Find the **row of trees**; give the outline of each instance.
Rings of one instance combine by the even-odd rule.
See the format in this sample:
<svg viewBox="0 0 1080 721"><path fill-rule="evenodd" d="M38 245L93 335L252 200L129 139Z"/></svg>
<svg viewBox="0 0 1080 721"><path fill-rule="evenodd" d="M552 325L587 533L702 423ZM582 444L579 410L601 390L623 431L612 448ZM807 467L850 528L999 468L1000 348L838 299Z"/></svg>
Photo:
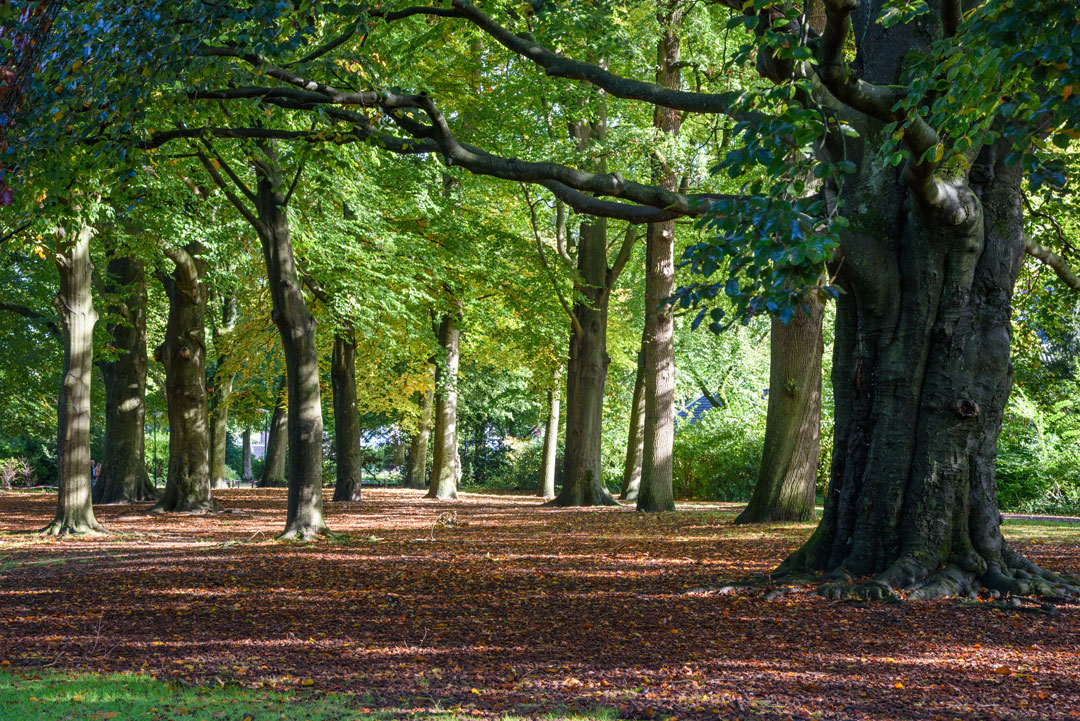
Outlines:
<svg viewBox="0 0 1080 721"><path fill-rule="evenodd" d="M170 381L170 427L207 425L195 382L203 378L199 251L175 243L178 209L150 208L163 186L183 180L197 197L223 196L261 248L271 317L284 351L289 443L288 538L321 533L322 422L315 304L360 306L338 316L333 367L346 367L357 328L378 335L386 325L345 273L322 273L362 245L384 226L447 243L438 273L420 263L390 295L421 289L438 330L432 493L450 497L454 484L454 369L465 306L491 278L489 228L474 227L476 194L506 198L507 180L527 185L528 229L570 325L562 505L613 504L599 471L610 301L645 224L645 312L641 369L641 470L636 505L650 511L672 508L673 308L700 308L695 321L723 331L725 295L735 318L775 316L767 461L746 519L806 511L820 389L821 302L837 298L833 382L835 421L831 481L819 530L782 568L787 571L829 571L841 579L873 576L858 592L881 597L903 590L925 597L975 592L982 586L1015 593L1072 594L1075 588L1008 549L998 529L994 454L1010 383L1011 298L1026 249L1075 289L1066 260L1024 226L1025 187L1046 204L1066 193L1080 66L1061 34L1075 33L1074 9L1065 1L962 5L958 0L866 7L853 0L823 0L822 4L654 2L514 8L452 0L448 5L379 7L307 1L238 9L223 3L91 3L61 16L50 3L27 5L11 68L33 55L20 92L34 98L14 114L20 134L5 177L16 179L15 206L54 232L66 374L60 413L61 489L57 528L71 527L65 507L88 507L85 458L91 338L89 239L106 219L132 237L166 238L162 252L174 263L169 324L179 342L160 351ZM675 288L675 226L690 217L699 232L683 255L699 278ZM383 161L411 182L376 194L361 188ZM350 251L328 228L353 221ZM407 219L419 196L439 212ZM503 290L524 260L507 254ZM297 228L314 236L299 263ZM521 238L521 217L497 226Z"/></svg>

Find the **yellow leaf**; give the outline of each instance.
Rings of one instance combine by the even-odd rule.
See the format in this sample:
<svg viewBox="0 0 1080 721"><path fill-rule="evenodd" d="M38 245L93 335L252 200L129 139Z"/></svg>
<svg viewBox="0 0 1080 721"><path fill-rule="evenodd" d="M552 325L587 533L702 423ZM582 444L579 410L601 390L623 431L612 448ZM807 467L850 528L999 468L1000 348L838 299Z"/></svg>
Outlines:
<svg viewBox="0 0 1080 721"><path fill-rule="evenodd" d="M81 695L77 694L71 697L71 701L76 702L80 702L84 699Z"/></svg>
<svg viewBox="0 0 1080 721"><path fill-rule="evenodd" d="M481 693L478 689L474 688L470 688L470 693L477 695L481 695Z"/></svg>
<svg viewBox="0 0 1080 721"><path fill-rule="evenodd" d="M315 682L311 679L304 679L301 683L302 686L312 686Z"/></svg>
<svg viewBox="0 0 1080 721"><path fill-rule="evenodd" d="M936 163L941 161L944 155L944 147L942 144L938 144L935 149L934 162Z"/></svg>
<svg viewBox="0 0 1080 721"><path fill-rule="evenodd" d="M904 689L904 685L900 682L898 680L893 686L894 688L902 690Z"/></svg>
<svg viewBox="0 0 1080 721"><path fill-rule="evenodd" d="M83 66L83 62L80 60L76 60L73 64L71 68L72 72L78 72Z"/></svg>

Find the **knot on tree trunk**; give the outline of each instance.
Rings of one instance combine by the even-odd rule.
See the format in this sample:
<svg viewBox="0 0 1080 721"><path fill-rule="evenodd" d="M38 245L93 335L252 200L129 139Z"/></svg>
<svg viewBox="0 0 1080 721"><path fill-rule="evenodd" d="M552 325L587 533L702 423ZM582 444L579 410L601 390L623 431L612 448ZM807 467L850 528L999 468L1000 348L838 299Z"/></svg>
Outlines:
<svg viewBox="0 0 1080 721"><path fill-rule="evenodd" d="M969 399L958 399L955 408L956 414L962 419L968 420L977 417L980 411L978 404L974 401Z"/></svg>

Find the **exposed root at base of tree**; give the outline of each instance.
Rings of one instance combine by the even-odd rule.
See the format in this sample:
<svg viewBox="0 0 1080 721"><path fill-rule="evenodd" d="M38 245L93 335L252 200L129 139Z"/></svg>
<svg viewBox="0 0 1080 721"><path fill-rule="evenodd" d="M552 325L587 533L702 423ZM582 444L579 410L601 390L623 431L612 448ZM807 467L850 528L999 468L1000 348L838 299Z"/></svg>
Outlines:
<svg viewBox="0 0 1080 721"><path fill-rule="evenodd" d="M304 525L290 525L282 534L277 536L275 540L282 541L296 541L305 542L313 540L321 536L329 538L333 538L334 536L325 525L320 526Z"/></svg>
<svg viewBox="0 0 1080 721"><path fill-rule="evenodd" d="M40 536L58 537L96 535L110 533L100 524L95 522L91 523L81 520L57 519L37 532Z"/></svg>
<svg viewBox="0 0 1080 721"><path fill-rule="evenodd" d="M1053 603L1070 603L1080 601L1080 580L1045 570L1011 549L1005 548L1002 553L1002 563L989 563L976 555L964 559L954 558L942 566L932 569L911 556L901 557L883 572L872 578L859 581L841 568L827 575L830 581L821 586L817 593L828 598L841 599L851 598L870 601L933 600L948 598L977 599L981 597L998 598L1030 597Z"/></svg>

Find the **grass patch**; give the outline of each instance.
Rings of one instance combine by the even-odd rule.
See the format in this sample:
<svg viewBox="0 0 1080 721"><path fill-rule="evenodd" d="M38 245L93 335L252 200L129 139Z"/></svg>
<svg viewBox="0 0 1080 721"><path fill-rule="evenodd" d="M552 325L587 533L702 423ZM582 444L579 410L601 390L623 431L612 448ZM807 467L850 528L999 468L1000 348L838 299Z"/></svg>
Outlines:
<svg viewBox="0 0 1080 721"><path fill-rule="evenodd" d="M36 673L0 671L0 721L62 721L70 719L84 721L277 721L299 719L306 721L388 721L401 718L422 719L426 721L456 721L467 718L475 720L475 715L398 709L372 709L364 706L372 702L370 696L310 691L286 692L255 690L234 686L178 686L144 675L124 673L108 674L82 674L59 672ZM601 708L589 713L545 714L546 719L572 719L576 721L612 721L617 718L616 710ZM513 721L521 716L503 716L504 721Z"/></svg>

